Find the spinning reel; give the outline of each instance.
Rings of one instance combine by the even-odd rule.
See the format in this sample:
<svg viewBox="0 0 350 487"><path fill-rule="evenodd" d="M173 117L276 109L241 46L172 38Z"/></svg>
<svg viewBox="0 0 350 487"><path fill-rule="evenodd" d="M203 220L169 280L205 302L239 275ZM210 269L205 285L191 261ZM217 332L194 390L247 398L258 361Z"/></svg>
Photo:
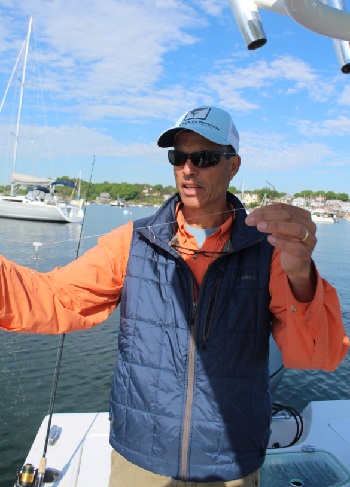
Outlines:
<svg viewBox="0 0 350 487"><path fill-rule="evenodd" d="M17 471L16 480L14 487L40 487L44 485L51 485L52 483L60 478L61 472L58 470L51 468L45 468L46 459L41 459L40 463L39 468L35 468L32 464L27 463L22 467L21 471Z"/></svg>

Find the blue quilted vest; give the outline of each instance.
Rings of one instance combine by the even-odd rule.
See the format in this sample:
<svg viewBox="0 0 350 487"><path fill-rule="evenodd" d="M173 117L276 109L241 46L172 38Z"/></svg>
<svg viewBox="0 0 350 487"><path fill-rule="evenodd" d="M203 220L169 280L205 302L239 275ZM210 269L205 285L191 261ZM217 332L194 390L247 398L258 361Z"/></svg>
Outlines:
<svg viewBox="0 0 350 487"><path fill-rule="evenodd" d="M110 442L113 448L131 462L149 471L173 478L195 482L226 481L244 477L259 468L263 462L268 442L271 411L268 362L271 315L269 311L269 289L270 263L273 249L261 232L244 224L245 212L237 210L231 233L231 252L217 258L209 267L198 293L198 302L193 301L195 280L190 268L168 244L176 231L174 210L178 201L176 194L160 208L156 215L135 222L126 276L121 299L121 322L119 338L119 353L110 402ZM228 193L227 199L237 208L241 208L240 202Z"/></svg>

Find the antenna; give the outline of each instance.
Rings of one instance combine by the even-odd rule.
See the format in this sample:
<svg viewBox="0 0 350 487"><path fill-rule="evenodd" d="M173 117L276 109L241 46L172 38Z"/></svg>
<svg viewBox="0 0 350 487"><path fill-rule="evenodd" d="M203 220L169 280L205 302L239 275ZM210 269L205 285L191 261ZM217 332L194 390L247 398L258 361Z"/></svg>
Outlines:
<svg viewBox="0 0 350 487"><path fill-rule="evenodd" d="M266 183L271 187L273 191L272 196L274 199L277 195L277 192L275 186L273 184L266 180Z"/></svg>
<svg viewBox="0 0 350 487"><path fill-rule="evenodd" d="M241 185L241 201L244 205L244 195L245 183L245 179L243 178Z"/></svg>

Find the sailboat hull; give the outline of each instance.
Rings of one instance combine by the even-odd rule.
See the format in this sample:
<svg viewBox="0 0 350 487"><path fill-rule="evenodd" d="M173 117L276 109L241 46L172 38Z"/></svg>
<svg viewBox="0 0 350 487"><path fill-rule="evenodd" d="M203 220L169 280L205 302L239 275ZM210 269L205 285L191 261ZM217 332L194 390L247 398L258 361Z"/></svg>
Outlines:
<svg viewBox="0 0 350 487"><path fill-rule="evenodd" d="M46 202L32 201L19 197L0 197L0 218L6 218L22 220L37 221L60 223L82 223L84 216L84 210L78 206L68 205L59 206L47 204Z"/></svg>

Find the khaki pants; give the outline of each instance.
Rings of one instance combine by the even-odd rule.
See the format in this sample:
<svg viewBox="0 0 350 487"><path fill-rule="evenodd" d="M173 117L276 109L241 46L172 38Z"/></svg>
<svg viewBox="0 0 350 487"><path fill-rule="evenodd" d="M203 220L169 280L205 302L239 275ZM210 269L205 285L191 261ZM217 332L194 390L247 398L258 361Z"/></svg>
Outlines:
<svg viewBox="0 0 350 487"><path fill-rule="evenodd" d="M128 461L114 450L112 450L111 459L111 470L109 483L109 487L259 487L259 471L249 475L245 478L226 482L222 481L206 482L202 483L190 482L184 482L167 477L155 474L139 467Z"/></svg>

